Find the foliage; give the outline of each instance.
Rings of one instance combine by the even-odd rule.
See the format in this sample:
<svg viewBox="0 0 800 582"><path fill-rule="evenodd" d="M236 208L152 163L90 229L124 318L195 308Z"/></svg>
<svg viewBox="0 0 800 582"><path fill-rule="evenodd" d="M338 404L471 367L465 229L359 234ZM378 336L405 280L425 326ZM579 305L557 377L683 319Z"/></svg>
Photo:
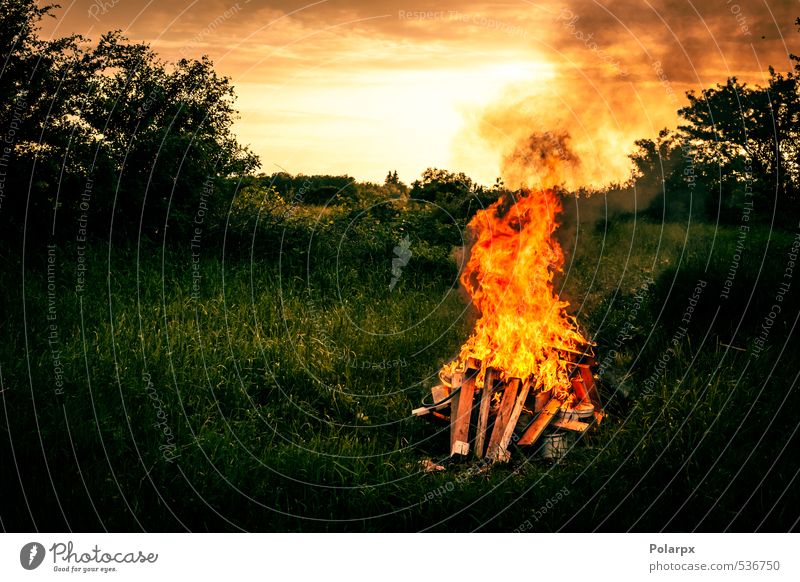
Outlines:
<svg viewBox="0 0 800 582"><path fill-rule="evenodd" d="M533 525L536 530L721 530L788 529L796 524L797 423L790 400L797 370L785 360L798 350L791 317L800 310L798 290L786 284L800 241L756 223L745 238L736 226L680 221L709 190L719 194L701 205L736 224L746 200L746 160L751 160L761 206L767 203L766 177L777 170L781 203L796 204L796 76L772 74L768 88L750 88L733 80L690 99L680 131L637 142L633 182L601 189L598 207L578 192L588 229L575 225L567 264L557 288L603 358L601 381L610 416L555 466L515 449L512 464L482 473L452 464L441 475L422 472L419 460L447 455L447 431L409 416L471 329L470 312L458 295L453 246L464 245L469 218L506 191L501 182L485 189L463 174L430 168L409 188L391 171L383 184L358 183L348 176L251 175L258 161L232 137L233 95L229 81L216 75L208 59L162 64L150 49L111 32L91 47L80 36L46 42L36 36L36 23L50 10L29 0L0 0L0 45L7 63L0 79L2 132L14 137L0 219L26 227L30 237L45 237L53 225L73 241L89 182L89 223L99 237L114 227L113 245L67 243L23 257L0 253L9 282L0 288L4 341L0 343L1 422L0 466L25 468L6 484L1 520L5 529L96 530L514 530L565 487L569 492L557 509ZM649 222L631 216L630 189L657 193ZM158 248L121 241L141 234L166 238L171 244ZM201 205L206 205L200 247L188 244ZM759 131L768 111L776 111L777 133ZM700 280L704 290L690 320L685 317ZM21 488L37 491L36 503L27 504ZM772 466L751 466L764 458L775 459ZM799 212L790 205L783 214L787 220Z"/></svg>
<svg viewBox="0 0 800 582"><path fill-rule="evenodd" d="M52 5L39 8L33 0L0 0L0 40L7 65L0 74L0 122L7 136L14 131L7 162L6 191L17 194L6 199L3 216L8 225L25 226L29 240L45 239L50 231L75 239L79 221L90 226L89 233L104 237L112 230L122 236L164 237L167 225L176 236L191 232L196 214L223 178L250 172L258 166L258 159L238 143L232 133L234 95L230 79L217 75L207 57L192 61L183 59L173 65L164 64L146 44L131 44L118 32L105 33L95 46L79 35L48 42L37 38L38 22L52 10ZM16 230L5 228L3 232L7 237Z"/></svg>
<svg viewBox="0 0 800 582"><path fill-rule="evenodd" d="M637 149L631 156L633 164L633 183L644 191L655 195L655 203L650 212L655 217L670 220L686 214L691 207L698 216L718 217L725 222L738 223L745 212L764 221L772 221L775 215L780 226L793 227L800 217L800 86L797 71L780 74L770 67L768 85L752 87L731 77L726 82L698 93L691 91L687 93L689 104L678 111L682 121L676 134L663 129L656 139L643 139L636 142Z"/></svg>
<svg viewBox="0 0 800 582"><path fill-rule="evenodd" d="M679 112L686 122L680 127L685 139L695 145L700 162L722 175L714 182L726 190L740 189L749 183L755 204L762 207L769 204L775 192L779 192L783 208L796 212L800 187L800 168L797 163L800 152L800 88L797 77L791 73L780 75L771 68L767 87L752 87L739 83L735 77L728 79L727 83L705 91L700 97L691 92L687 94L690 104Z"/></svg>
<svg viewBox="0 0 800 582"><path fill-rule="evenodd" d="M492 188L487 188L474 182L462 172L456 173L440 169L428 168L423 173L420 179L415 181L412 185L410 193L411 198L428 202L439 208L440 213L457 218L462 218L471 216L480 209L489 205L506 191L500 179Z"/></svg>
<svg viewBox="0 0 800 582"><path fill-rule="evenodd" d="M324 205L338 205L354 200L356 195L355 180L349 176L309 175L292 175L285 172L279 172L268 176L264 175L259 176L259 183L264 187L274 188L283 198L297 204Z"/></svg>

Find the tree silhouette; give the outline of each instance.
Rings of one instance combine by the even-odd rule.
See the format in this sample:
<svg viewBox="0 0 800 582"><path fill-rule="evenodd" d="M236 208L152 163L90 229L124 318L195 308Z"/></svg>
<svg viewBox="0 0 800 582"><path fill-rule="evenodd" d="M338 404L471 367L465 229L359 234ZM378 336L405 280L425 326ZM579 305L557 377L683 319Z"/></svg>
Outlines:
<svg viewBox="0 0 800 582"><path fill-rule="evenodd" d="M800 57L791 55L796 64L793 71L780 75L770 66L767 86L749 86L732 76L724 83L697 93L693 91L687 93L689 104L678 111L681 121L676 134L663 129L656 140L644 139L636 141L637 150L630 156L633 163L633 183L645 191L657 194L652 211L659 218L668 218L692 208L693 213L706 211L708 216L739 224L744 212L794 229L800 216L800 157Z"/></svg>
<svg viewBox="0 0 800 582"><path fill-rule="evenodd" d="M51 231L74 239L78 221L88 225L88 232L105 238L111 230L123 236L161 237L167 225L176 236L190 232L199 209L222 187L225 178L257 169L258 158L238 144L231 130L235 117L233 88L228 79L217 75L207 57L166 64L145 44L131 44L118 32L106 33L94 47L78 35L46 42L38 37L39 22L52 11L54 5L40 7L32 0L0 0L0 45L4 66L0 72L0 122L5 137L3 199L0 215L5 239L25 228L28 240L49 239Z"/></svg>
<svg viewBox="0 0 800 582"><path fill-rule="evenodd" d="M800 94L796 77L792 72L782 76L770 68L769 84L765 87L750 87L737 81L733 76L726 83L704 91L699 96L693 92L687 94L690 104L678 112L686 122L679 126L686 139L694 145L701 162L718 168L722 177L722 185L729 187L751 181L756 197L767 203L776 191L785 202L793 204L797 202L800 177L797 164L798 146L800 135Z"/></svg>

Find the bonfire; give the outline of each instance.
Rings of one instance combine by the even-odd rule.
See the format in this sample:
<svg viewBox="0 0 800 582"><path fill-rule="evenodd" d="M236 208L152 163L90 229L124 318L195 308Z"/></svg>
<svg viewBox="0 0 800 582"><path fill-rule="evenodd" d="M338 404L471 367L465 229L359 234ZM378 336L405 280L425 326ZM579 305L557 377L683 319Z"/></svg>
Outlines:
<svg viewBox="0 0 800 582"><path fill-rule="evenodd" d="M459 280L479 313L474 330L462 347L458 356L442 368L439 376L442 383L432 388L433 404L414 410L415 415L448 420L450 424L450 454L465 456L472 450L475 456L495 461L508 461L511 441L526 447L544 441L543 454L551 458L561 453L569 441L567 434L582 433L602 418L602 411L594 380L595 358L591 344L580 331L576 321L567 311L569 304L555 295L553 279L565 264L562 249L553 236L561 208L559 197L553 189L532 189L515 198L501 199L475 215L469 226L473 240L468 261Z"/></svg>

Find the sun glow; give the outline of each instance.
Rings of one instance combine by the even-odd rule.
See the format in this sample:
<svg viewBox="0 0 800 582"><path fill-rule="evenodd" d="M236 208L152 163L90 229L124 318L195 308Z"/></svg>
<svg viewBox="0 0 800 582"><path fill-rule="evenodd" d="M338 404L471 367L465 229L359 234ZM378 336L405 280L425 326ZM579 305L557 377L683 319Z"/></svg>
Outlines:
<svg viewBox="0 0 800 582"><path fill-rule="evenodd" d="M297 75L280 83L237 83L238 103L243 118L236 129L243 142L252 144L255 151L260 153L267 169L275 162L291 172L318 173L340 173L342 166L358 178L381 181L389 169L396 168L404 181L414 181L428 166L453 167L452 146L468 116L491 102L511 83L524 79L545 81L555 75L547 63L513 61L505 64L485 64L474 68L464 67L355 73L347 70ZM484 167L462 167L458 169L480 175L496 175L496 168L488 170Z"/></svg>

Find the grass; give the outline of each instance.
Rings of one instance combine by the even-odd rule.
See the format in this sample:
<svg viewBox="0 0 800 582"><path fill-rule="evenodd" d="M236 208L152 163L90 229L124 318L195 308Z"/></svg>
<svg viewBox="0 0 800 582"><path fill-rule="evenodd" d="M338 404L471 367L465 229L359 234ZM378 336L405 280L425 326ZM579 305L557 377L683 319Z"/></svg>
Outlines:
<svg viewBox="0 0 800 582"><path fill-rule="evenodd" d="M434 246L411 258L396 288L390 292L392 245L333 226L307 250L297 240L281 254L272 245L223 260L221 248L201 253L199 294L193 295L192 259L187 249L162 251L89 248L86 293L76 296L75 246L56 251L54 319L49 321L46 252L30 252L24 265L4 258L9 283L2 290L4 342L0 343L4 420L13 447L3 446L4 468L19 465L32 519L13 470L4 472L10 493L0 515L9 529L329 531L463 530L510 531L527 525L536 530L787 530L797 518L796 420L790 405L795 384L793 323L800 310L792 287L762 353L754 358L753 344L782 276L793 235L752 229L728 301L719 298L737 245L737 228L700 224L658 224L622 219L579 231L572 263L557 282L602 355L615 351L602 372L610 417L557 464L549 465L516 451L511 464L478 473L470 464L449 466L444 473L424 473L421 459L442 460L448 437L444 427L408 417L434 381L440 364L454 354L470 330L470 319L455 285L455 269ZM672 342L698 279L708 281L685 335ZM55 387L53 348L63 369L63 395ZM663 354L670 354L663 370L652 376ZM52 322L57 326L57 342L49 343Z"/></svg>

